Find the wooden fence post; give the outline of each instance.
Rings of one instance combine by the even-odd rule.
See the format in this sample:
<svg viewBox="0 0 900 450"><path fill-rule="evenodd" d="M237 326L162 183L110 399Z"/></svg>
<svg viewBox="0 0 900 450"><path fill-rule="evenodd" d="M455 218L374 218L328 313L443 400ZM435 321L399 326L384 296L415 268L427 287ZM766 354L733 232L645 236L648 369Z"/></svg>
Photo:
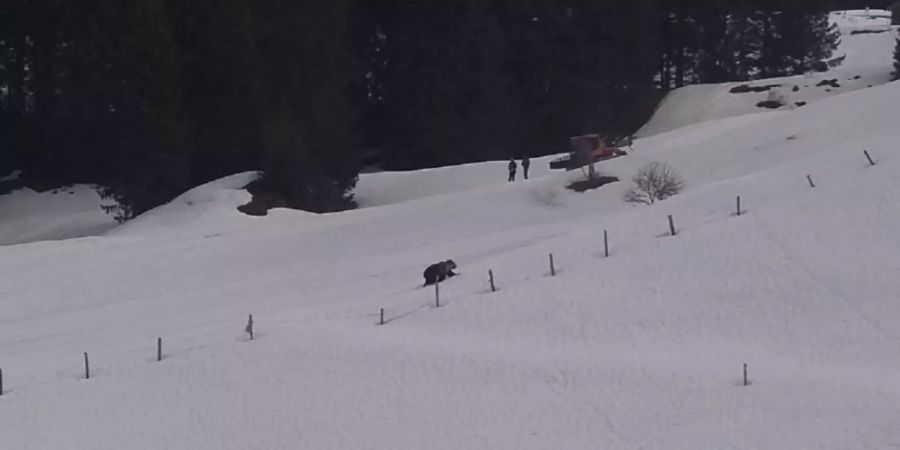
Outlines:
<svg viewBox="0 0 900 450"><path fill-rule="evenodd" d="M605 257L609 257L608 235L608 234L606 229L603 232L604 249L604 253Z"/></svg>
<svg viewBox="0 0 900 450"><path fill-rule="evenodd" d="M489 270L489 277L491 289L492 292L496 292L496 290L493 273L492 270Z"/></svg>
<svg viewBox="0 0 900 450"><path fill-rule="evenodd" d="M384 308L380 308L380 319L379 323L380 325L384 325Z"/></svg>
<svg viewBox="0 0 900 450"><path fill-rule="evenodd" d="M671 236L675 236L676 234L673 217L672 215L668 215L668 219L670 231Z"/></svg>
<svg viewBox="0 0 900 450"><path fill-rule="evenodd" d="M249 333L250 339L251 340L255 339L254 338L254 323L253 319L252 314L250 314L248 320L247 326L245 328L245 332Z"/></svg>
<svg viewBox="0 0 900 450"><path fill-rule="evenodd" d="M864 150L864 153L867 159L871 166L873 166L876 164L870 156L867 150Z"/></svg>
<svg viewBox="0 0 900 450"><path fill-rule="evenodd" d="M83 353L84 357L85 378L85 379L89 379L91 377L90 376L88 353L86 352Z"/></svg>
<svg viewBox="0 0 900 450"><path fill-rule="evenodd" d="M157 360L158 362L162 360L162 338L158 336L157 341Z"/></svg>
<svg viewBox="0 0 900 450"><path fill-rule="evenodd" d="M3 373L1 368L0 371L0 396L2 396L4 391L3 390Z"/></svg>
<svg viewBox="0 0 900 450"><path fill-rule="evenodd" d="M440 308L440 303L439 298L440 296L439 291L439 287L440 281L436 281L435 284L435 303L436 307Z"/></svg>
<svg viewBox="0 0 900 450"><path fill-rule="evenodd" d="M811 188L815 188L815 185L810 175L807 175L807 179Z"/></svg>
<svg viewBox="0 0 900 450"><path fill-rule="evenodd" d="M743 383L744 387L749 385L748 374L748 366L745 362L743 365Z"/></svg>
<svg viewBox="0 0 900 450"><path fill-rule="evenodd" d="M737 206L736 215L739 216L740 216L742 212L741 209L741 197L739 196L737 196L736 201Z"/></svg>
<svg viewBox="0 0 900 450"><path fill-rule="evenodd" d="M556 274L553 255L551 252L549 255L550 271L551 269L551 276L555 276Z"/></svg>

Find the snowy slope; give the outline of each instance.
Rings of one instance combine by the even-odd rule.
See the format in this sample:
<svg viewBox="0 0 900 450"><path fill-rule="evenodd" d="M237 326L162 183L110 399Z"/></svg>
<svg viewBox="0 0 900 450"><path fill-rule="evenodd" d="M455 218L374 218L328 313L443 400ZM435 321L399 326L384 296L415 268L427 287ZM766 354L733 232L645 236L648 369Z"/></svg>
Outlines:
<svg viewBox="0 0 900 450"><path fill-rule="evenodd" d="M839 66L829 71L798 76L743 82L693 85L673 90L662 101L652 119L637 132L637 136L644 137L653 135L709 120L715 120L739 115L764 113L772 110L756 106L761 102L779 97L783 98L785 105L780 110L797 108L832 96L887 83L892 71L892 55L897 35L896 28L890 26L890 12L880 10L864 11L833 12L830 17L842 32L841 42L833 57L845 59ZM772 87L766 90L746 92L732 90L744 86L759 88ZM838 87L823 82L833 81Z"/></svg>
<svg viewBox="0 0 900 450"><path fill-rule="evenodd" d="M467 191L507 182L508 173L507 168L508 161L493 161L485 163L476 163L412 171L388 172L361 174L355 190L355 197L361 208L379 206L419 199L432 196ZM530 179L540 178L550 174L549 162L560 155L553 155L531 159L529 174ZM521 161L517 159L517 179L524 183Z"/></svg>
<svg viewBox="0 0 900 450"><path fill-rule="evenodd" d="M636 135L646 137L708 121L719 121L716 127L724 126L722 119L742 115L764 116L772 111L755 106L773 95L785 97L787 104L782 110L789 110L839 94L884 84L889 80L896 32L890 26L889 12L881 10L834 12L830 18L842 29L842 42L835 56L846 56L841 66L831 71L807 77L792 77L751 82L688 86L671 92L659 106L655 115ZM90 186L75 186L58 194L20 190L8 195L0 195L0 245L100 235L116 226L115 221L101 210L102 201ZM473 190L495 185L506 179L505 160L483 164L473 164L417 171L361 174L355 194L360 206L366 208ZM215 197L222 194L232 200L218 203L219 213L250 197L233 187L224 186L215 192L203 191L207 198L189 202L183 198L173 203L182 213L169 215L173 206L162 216L170 219L144 219L142 223L171 220L170 224L141 225L145 233L167 234L176 230L204 232L203 226L217 222L217 213L205 209ZM547 165L556 155L532 161L532 178L544 177L551 173ZM730 89L743 85L754 87L780 85L768 91L731 94ZM815 86L824 80L835 80L841 87ZM253 223L252 218L245 218L238 227ZM134 230L138 225L128 225Z"/></svg>
<svg viewBox="0 0 900 450"><path fill-rule="evenodd" d="M114 218L103 211L101 207L104 202L94 187L83 185L77 185L40 193L27 188L19 189L5 195L0 195L0 245L6 245L45 240L67 239L101 234L117 225Z"/></svg>
<svg viewBox="0 0 900 450"><path fill-rule="evenodd" d="M183 234L194 235L201 235L224 231L215 228L222 224L226 229L237 228L245 228L254 224L255 217L237 213L237 208L250 202L252 195L243 188L259 176L256 172L246 172L227 177L202 185L179 196L167 204L155 209L108 232L108 236L126 235L146 237L157 236L170 237Z"/></svg>
<svg viewBox="0 0 900 450"><path fill-rule="evenodd" d="M0 432L4 448L27 449L513 449L886 449L900 444L900 333L893 329L900 310L898 211L900 159L896 157L898 82L819 100L803 108L703 122L636 141L635 153L599 164L599 170L626 179L646 161L665 160L686 178L688 191L652 207L632 207L619 200L626 182L581 195L561 188L573 173L548 172L545 162L534 161L535 180L507 184L499 162L405 174L382 174L361 182L359 197L374 207L319 217L283 209L261 218L245 218L232 207L242 200L241 175L196 189L105 237L0 247L0 360L6 393L0 400ZM422 268L445 257L457 260L461 274L441 286L442 307L433 307L433 290L420 288ZM242 332L248 313L255 315L256 339L249 343ZM81 380L82 352L90 352L92 380ZM155 362L155 338L164 337L165 361ZM603 229L611 236L611 259L602 258ZM668 214L673 214L680 234L666 237ZM745 214L732 216L736 195L742 195ZM493 270L500 291L490 294L487 270ZM751 386L740 386L743 363L748 363ZM558 276L548 276L549 252L554 254ZM879 164L869 168L861 150L868 149ZM377 327L379 308L385 308L388 324ZM807 173L817 182L814 190L805 183Z"/></svg>

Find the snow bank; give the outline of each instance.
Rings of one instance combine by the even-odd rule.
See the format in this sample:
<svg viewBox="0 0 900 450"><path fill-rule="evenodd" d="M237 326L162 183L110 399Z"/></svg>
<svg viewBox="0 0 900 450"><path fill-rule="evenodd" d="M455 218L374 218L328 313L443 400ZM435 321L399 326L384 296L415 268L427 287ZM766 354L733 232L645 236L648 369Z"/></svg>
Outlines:
<svg viewBox="0 0 900 450"><path fill-rule="evenodd" d="M252 197L244 188L259 175L255 172L244 172L213 181L187 191L170 202L145 213L107 233L112 236L169 236L175 234L213 234L247 226L253 223L253 218L238 211L237 207L248 203Z"/></svg>

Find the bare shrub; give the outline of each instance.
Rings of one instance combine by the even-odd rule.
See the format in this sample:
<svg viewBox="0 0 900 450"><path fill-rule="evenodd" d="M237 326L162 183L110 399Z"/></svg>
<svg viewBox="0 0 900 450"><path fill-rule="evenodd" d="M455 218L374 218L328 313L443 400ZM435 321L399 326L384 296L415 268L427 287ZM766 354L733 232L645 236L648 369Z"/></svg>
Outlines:
<svg viewBox="0 0 900 450"><path fill-rule="evenodd" d="M641 168L632 178L633 186L628 189L623 198L627 203L637 203L649 205L677 194L681 192L684 188L684 183L680 176L668 165L664 163L655 162L651 162Z"/></svg>

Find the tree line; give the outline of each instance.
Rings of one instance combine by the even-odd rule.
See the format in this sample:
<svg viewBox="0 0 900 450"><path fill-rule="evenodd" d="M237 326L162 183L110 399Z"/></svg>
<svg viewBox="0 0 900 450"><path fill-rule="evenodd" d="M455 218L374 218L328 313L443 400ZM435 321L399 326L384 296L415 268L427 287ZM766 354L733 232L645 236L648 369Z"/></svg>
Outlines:
<svg viewBox="0 0 900 450"><path fill-rule="evenodd" d="M260 170L264 175L253 188L277 197L284 204L322 213L352 207L352 189L364 164L376 162L386 169L409 169L565 151L569 136L590 132L629 134L647 118L665 90L693 83L731 81L804 73L831 54L839 36L827 23L827 10L860 2L815 1L627 0L446 0L436 2L381 0L6 0L0 8L0 173L21 168L32 184L95 183L119 205L114 212L123 220L165 202L186 189L239 171Z"/></svg>

